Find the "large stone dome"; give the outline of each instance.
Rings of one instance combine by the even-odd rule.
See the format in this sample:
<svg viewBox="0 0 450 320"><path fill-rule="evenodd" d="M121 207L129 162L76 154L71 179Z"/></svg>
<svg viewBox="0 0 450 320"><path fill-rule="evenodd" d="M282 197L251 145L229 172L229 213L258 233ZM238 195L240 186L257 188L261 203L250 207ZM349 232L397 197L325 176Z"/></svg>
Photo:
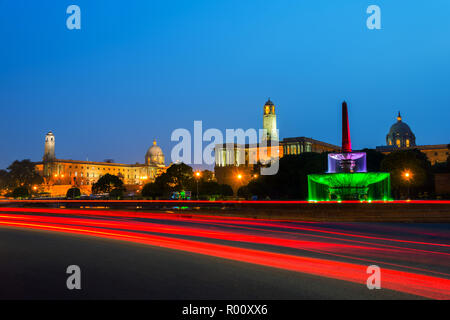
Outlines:
<svg viewBox="0 0 450 320"><path fill-rule="evenodd" d="M387 145L399 148L410 147L415 146L415 136L411 129L406 123L402 121L402 118L399 111L397 119L397 122L392 125L386 137L386 141Z"/></svg>
<svg viewBox="0 0 450 320"><path fill-rule="evenodd" d="M157 145L156 140L154 140L152 145L148 150L145 157L145 161L146 165L164 165L164 155L161 148Z"/></svg>

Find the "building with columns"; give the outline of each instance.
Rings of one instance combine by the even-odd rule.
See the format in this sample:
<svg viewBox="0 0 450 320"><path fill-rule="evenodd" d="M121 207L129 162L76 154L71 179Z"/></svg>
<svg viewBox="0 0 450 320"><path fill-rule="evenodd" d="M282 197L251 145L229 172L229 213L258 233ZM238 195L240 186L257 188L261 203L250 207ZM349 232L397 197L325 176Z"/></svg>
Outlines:
<svg viewBox="0 0 450 320"><path fill-rule="evenodd" d="M450 154L449 143L445 144L425 145L416 145L416 138L413 132L410 128L409 125L404 122L400 113L398 111L397 121L391 126L386 138L386 146L377 146L376 150L385 154L388 154L394 151L398 150L417 149L426 154L430 162L434 164L442 162L446 162Z"/></svg>
<svg viewBox="0 0 450 320"><path fill-rule="evenodd" d="M106 174L112 174L120 177L126 186L136 186L130 189L136 189L143 184L154 181L156 177L166 170L164 155L161 149L157 144L155 139L152 146L146 151L144 163L129 164L115 163L109 160L102 162L89 161L66 159L57 159L55 153L55 136L51 131L45 136L45 140L43 161L36 163L36 170L44 179L45 183L44 190L54 195L65 195L65 191L71 187L76 186L86 193L90 193L91 185L95 183L100 177Z"/></svg>
<svg viewBox="0 0 450 320"><path fill-rule="evenodd" d="M215 146L215 166L214 170L217 181L231 186L235 193L240 186L247 185L249 181L256 177L253 173L253 166L258 163L266 164L279 159L286 155L297 155L306 152L326 152L339 151L341 147L310 138L304 137L285 138L279 142L279 134L277 128L277 119L275 109L275 105L269 98L263 106L263 129L265 129L266 135L262 136L260 143L252 144L243 144L231 143L219 144Z"/></svg>

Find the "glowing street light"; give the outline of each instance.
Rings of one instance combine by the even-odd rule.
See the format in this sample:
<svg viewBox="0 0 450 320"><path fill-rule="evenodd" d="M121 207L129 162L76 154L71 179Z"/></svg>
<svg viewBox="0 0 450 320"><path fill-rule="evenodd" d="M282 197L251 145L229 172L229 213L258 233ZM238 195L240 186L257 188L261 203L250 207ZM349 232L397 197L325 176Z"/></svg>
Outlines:
<svg viewBox="0 0 450 320"><path fill-rule="evenodd" d="M238 180L241 180L242 178L242 174L238 174L237 177Z"/></svg>
<svg viewBox="0 0 450 320"><path fill-rule="evenodd" d="M200 171L196 171L194 174L196 179L196 188L197 190L196 195L196 199L199 200L198 182L201 175L201 172Z"/></svg>
<svg viewBox="0 0 450 320"><path fill-rule="evenodd" d="M410 170L406 170L403 172L403 176L406 181L407 181L408 185L408 199L410 199L410 189L411 181L413 176Z"/></svg>

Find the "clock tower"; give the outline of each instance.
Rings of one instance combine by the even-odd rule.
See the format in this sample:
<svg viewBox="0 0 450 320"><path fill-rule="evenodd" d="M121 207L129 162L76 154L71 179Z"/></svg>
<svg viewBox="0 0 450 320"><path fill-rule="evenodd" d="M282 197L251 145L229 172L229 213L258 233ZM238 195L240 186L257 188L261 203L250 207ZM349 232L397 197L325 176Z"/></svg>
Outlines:
<svg viewBox="0 0 450 320"><path fill-rule="evenodd" d="M263 112L263 129L267 130L267 135L262 138L264 140L278 140L277 124L276 123L275 105L273 103L269 98L265 104L264 103Z"/></svg>

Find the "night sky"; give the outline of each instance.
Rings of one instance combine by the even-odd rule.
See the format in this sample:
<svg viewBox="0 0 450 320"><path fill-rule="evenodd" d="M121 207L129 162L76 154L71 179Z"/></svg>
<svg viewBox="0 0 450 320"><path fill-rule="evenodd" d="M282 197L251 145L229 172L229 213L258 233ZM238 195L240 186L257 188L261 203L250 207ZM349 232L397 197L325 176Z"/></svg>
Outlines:
<svg viewBox="0 0 450 320"><path fill-rule="evenodd" d="M44 135L51 130L56 135L56 154L57 158L99 161L110 158L123 163L143 162L146 151L155 137L166 155L166 163L170 162L170 150L176 144L170 141L171 132L178 127L193 130L193 120L203 120L203 128L260 128L262 124L262 106L269 96L276 105L281 138L304 136L340 145L340 104L344 99L348 102L353 149L385 145L385 137L399 110L415 134L417 144L441 144L450 142L450 0L418 1L359 1L281 0L273 1L251 0L190 0L106 1L4 0L0 2L0 135L0 169L17 159L41 160L44 149ZM382 30L368 30L366 8L372 4L380 5ZM81 30L68 30L66 9L71 3L81 7Z"/></svg>

